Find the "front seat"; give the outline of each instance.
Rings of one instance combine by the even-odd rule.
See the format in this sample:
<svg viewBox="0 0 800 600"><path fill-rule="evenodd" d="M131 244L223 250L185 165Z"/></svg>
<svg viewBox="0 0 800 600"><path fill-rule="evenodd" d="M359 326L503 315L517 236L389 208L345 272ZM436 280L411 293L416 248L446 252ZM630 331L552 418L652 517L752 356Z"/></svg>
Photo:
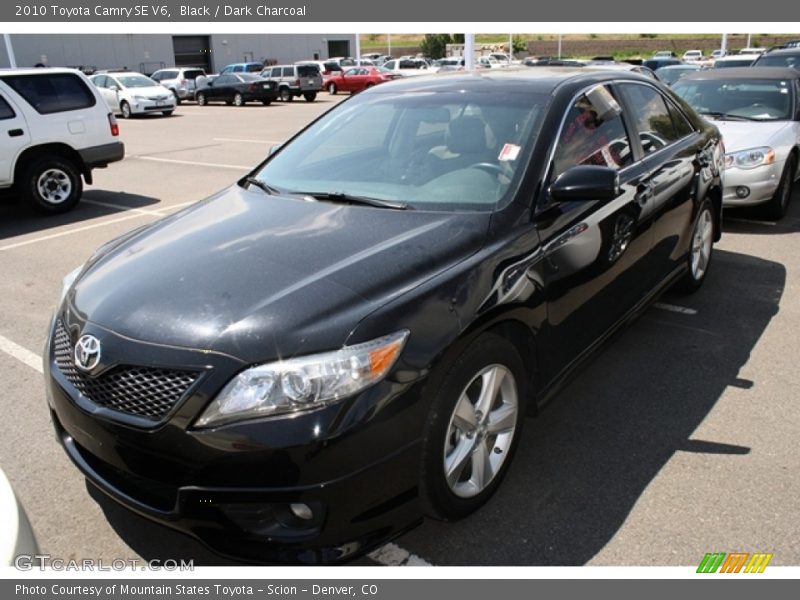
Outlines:
<svg viewBox="0 0 800 600"><path fill-rule="evenodd" d="M466 168L473 164L492 160L493 156L487 142L487 129L486 124L481 118L474 116L461 116L449 122L445 135L445 145L432 148L429 153L442 160L440 168L442 172L451 172L455 170Z"/></svg>

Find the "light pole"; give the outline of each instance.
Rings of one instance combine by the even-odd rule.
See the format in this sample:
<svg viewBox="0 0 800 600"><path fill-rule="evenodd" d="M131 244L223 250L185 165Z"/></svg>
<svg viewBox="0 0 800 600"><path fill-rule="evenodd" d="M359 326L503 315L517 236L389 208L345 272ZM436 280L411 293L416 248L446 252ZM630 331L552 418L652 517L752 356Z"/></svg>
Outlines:
<svg viewBox="0 0 800 600"><path fill-rule="evenodd" d="M17 66L13 49L9 33L4 33L3 35L6 49L9 61L10 68L16 68Z"/></svg>

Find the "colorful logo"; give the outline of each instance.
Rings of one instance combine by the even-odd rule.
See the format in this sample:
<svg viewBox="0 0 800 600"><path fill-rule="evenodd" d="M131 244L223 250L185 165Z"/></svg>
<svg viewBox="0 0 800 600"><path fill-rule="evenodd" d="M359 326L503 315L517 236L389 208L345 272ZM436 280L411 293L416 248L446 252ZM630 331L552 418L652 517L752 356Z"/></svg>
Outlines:
<svg viewBox="0 0 800 600"><path fill-rule="evenodd" d="M773 557L772 553L728 553L719 552L717 553L706 553L697 569L696 573L763 573Z"/></svg>

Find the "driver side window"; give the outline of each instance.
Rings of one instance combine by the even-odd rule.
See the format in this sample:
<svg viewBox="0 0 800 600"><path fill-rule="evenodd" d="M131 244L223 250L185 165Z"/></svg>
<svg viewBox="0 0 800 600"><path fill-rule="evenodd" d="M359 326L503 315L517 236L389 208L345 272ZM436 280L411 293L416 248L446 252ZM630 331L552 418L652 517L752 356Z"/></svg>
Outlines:
<svg viewBox="0 0 800 600"><path fill-rule="evenodd" d="M558 138L554 159L552 180L571 167L578 165L594 165L607 166L618 169L631 164L633 160L629 138L621 117L621 109L614 98L605 86L598 86L583 94L575 101L568 111Z"/></svg>

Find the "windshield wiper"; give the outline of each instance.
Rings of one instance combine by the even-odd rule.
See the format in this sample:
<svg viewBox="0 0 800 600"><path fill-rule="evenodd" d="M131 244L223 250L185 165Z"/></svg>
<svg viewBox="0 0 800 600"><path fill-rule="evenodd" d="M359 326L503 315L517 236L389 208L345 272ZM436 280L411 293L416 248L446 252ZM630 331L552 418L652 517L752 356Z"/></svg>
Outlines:
<svg viewBox="0 0 800 600"><path fill-rule="evenodd" d="M364 205L373 207L400 210L406 210L411 209L409 205L403 203L363 196L349 194L342 192L313 192L309 193L305 192L294 192L294 194L301 195L319 200Z"/></svg>
<svg viewBox="0 0 800 600"><path fill-rule="evenodd" d="M253 185L257 187L266 193L270 195L281 195L281 191L256 178L257 177L249 176L245 178L244 182L249 185Z"/></svg>
<svg viewBox="0 0 800 600"><path fill-rule="evenodd" d="M736 115L728 113L720 112L701 112L700 114L704 116L709 116L716 119L743 120L747 121L751 121L760 120L754 118L740 115Z"/></svg>

